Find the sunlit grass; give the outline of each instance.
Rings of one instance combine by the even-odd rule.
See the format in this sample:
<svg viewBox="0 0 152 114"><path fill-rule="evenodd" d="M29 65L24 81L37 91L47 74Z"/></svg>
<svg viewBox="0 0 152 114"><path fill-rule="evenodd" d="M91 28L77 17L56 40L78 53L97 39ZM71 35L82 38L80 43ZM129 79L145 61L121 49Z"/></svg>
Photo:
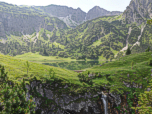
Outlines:
<svg viewBox="0 0 152 114"><path fill-rule="evenodd" d="M73 71L68 70L55 67L39 64L37 63L30 62L29 61L31 69L29 72L29 76L28 77L24 77L26 81L30 78L32 78L35 76L36 76L38 80L39 79L43 80L44 79L44 75L50 73L48 72L50 68L53 68L55 72L57 77L65 79L74 80L75 80L76 84L78 80L79 83L78 79L77 74L77 73ZM4 55L1 55L0 53L0 62L1 60L0 64L5 66L6 71L9 72L8 75L9 78L14 81L18 83L19 83L21 79L22 79L24 74L27 74L24 64L26 61L27 60L23 60L8 56ZM34 75L31 77L30 76L32 74ZM46 71L47 69L47 73Z"/></svg>
<svg viewBox="0 0 152 114"><path fill-rule="evenodd" d="M27 74L24 64L26 61L27 60L35 60L40 61L47 57L42 56L37 53L36 53L32 55L32 53L27 53L23 55L19 55L15 57L12 57L0 54L0 59L1 63L0 64L5 66L5 68L8 73L8 78L18 83L23 79L21 78L25 78L27 84L29 82L27 81L35 76L38 80L40 80L44 81L45 78L46 80L46 74L47 76L49 72L48 72L50 68L53 68L56 74L54 75L57 77L61 79L71 81L71 83L76 84L77 84L83 87L83 83L80 82L78 76L77 78L78 73L75 72L70 70L63 69L56 67L46 65L38 64L40 63L29 62L30 64L31 69L29 72L29 76L23 75L26 74ZM105 63L105 61L104 60L99 62L104 62L105 64L101 66L100 65L94 66L95 67L84 69L87 70L83 72L84 74L88 72L89 71L94 73L96 72L100 72L103 74L111 74L109 75L117 74L117 75L113 77L116 77L121 74L119 72L123 71L126 72L135 72L135 67L141 68L152 69L152 67L147 65L147 63L149 59L151 56L152 52L143 52L145 53L134 54L128 55L122 58L119 59L121 60L116 60L111 62ZM107 79L104 77L100 78L94 78L93 81L93 86L91 87L99 86L103 86L108 83ZM131 69L131 61L134 61L135 65L134 63L133 69ZM48 60L52 60L56 58L54 58L48 57ZM100 57L100 59L102 58L104 57ZM24 59L26 60L21 60Z"/></svg>
<svg viewBox="0 0 152 114"><path fill-rule="evenodd" d="M43 62L48 61L46 62L53 61L78 61L76 59L66 58L64 58L56 56L43 56L38 53L39 52L34 53L28 52L30 53L26 53L22 55L18 55L14 57L20 59L31 61L35 62L33 61L38 62Z"/></svg>

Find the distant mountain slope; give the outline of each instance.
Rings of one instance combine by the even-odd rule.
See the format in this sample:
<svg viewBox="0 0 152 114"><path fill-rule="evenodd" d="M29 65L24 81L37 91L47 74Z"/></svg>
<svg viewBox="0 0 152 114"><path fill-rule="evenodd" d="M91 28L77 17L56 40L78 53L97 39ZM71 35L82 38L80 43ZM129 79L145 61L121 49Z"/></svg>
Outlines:
<svg viewBox="0 0 152 114"><path fill-rule="evenodd" d="M132 19L132 16L124 17L130 15L135 15L138 13L134 12L127 13L127 10L133 11L137 8L133 6L131 10L130 8L131 6L127 7L125 12L123 14L116 16L104 16L89 20L79 25L74 29L71 28L67 29L68 28L64 22L60 20L56 17L49 17L47 12L45 16L43 10L39 8L40 12L38 12L33 8L13 6L9 6L11 10L13 9L19 9L17 14L15 13L10 13L9 9L4 7L5 11L3 10L1 18L1 25L0 27L2 34L0 35L11 34L6 36L7 40L1 39L0 48L1 53L13 55L13 56L29 52L39 52L39 54L46 56L56 56L63 57L67 58L68 57L76 59L98 59L102 58L111 59L119 55L120 51L126 52L128 44L131 49L132 53L137 53L144 52L149 45L151 50L152 46L152 26L145 24L146 20L127 21ZM140 4L141 0L138 1L132 0L130 4ZM150 8L143 5L146 12ZM100 10L102 9L96 7L96 11ZM66 13L60 14L60 11L58 15L66 15ZM151 0L147 0L148 3L151 3ZM15 16L19 16L16 19ZM51 5L47 7L52 7Z"/></svg>
<svg viewBox="0 0 152 114"><path fill-rule="evenodd" d="M61 17L66 17L71 15L71 19L76 22L79 23L77 22L81 23L84 19L86 15L86 13L79 8L75 9L74 9L70 7L57 5L50 5L46 6L36 6L36 8L39 8L50 14L50 16Z"/></svg>
<svg viewBox="0 0 152 114"><path fill-rule="evenodd" d="M89 20L97 18L97 17L106 16L119 15L123 13L119 11L113 11L111 12L99 7L100 6L96 6L94 7L88 11L88 13L86 15L86 19Z"/></svg>
<svg viewBox="0 0 152 114"><path fill-rule="evenodd" d="M72 27L76 27L77 25L81 24L86 21L89 20L97 18L97 17L109 15L109 16L114 15L118 15L122 14L122 12L116 11L111 12L99 7L100 6L96 6L89 10L89 12L87 13L81 10L80 8L74 9L70 7L57 5L50 5L46 6L36 6L34 7L42 9L45 12L51 16L54 16L60 18L62 20L68 25Z"/></svg>
<svg viewBox="0 0 152 114"><path fill-rule="evenodd" d="M152 9L151 4L152 4L152 0L131 0L130 4L129 5L126 9L123 14L123 18L125 18L124 22L128 23L126 24L132 24L130 23L136 22L138 26L142 24L143 22L145 23L147 19L148 19L152 18L152 11L151 13Z"/></svg>
<svg viewBox="0 0 152 114"><path fill-rule="evenodd" d="M68 28L65 23L57 18L53 17L49 17L45 15L43 15L38 11L33 10L23 7L19 7L15 5L9 4L2 2L0 2L0 7L1 5L0 12L0 37L6 37L6 35L14 34L15 35L20 36L24 34L31 34L35 32L40 32L38 31L42 28L48 29L47 30L51 31L55 28L63 29L67 29Z"/></svg>

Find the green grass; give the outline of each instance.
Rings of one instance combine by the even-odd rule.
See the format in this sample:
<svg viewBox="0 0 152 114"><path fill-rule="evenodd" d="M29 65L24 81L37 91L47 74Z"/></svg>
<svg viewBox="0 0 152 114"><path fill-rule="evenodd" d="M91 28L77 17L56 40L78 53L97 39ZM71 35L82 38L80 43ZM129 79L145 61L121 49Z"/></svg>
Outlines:
<svg viewBox="0 0 152 114"><path fill-rule="evenodd" d="M115 49L110 48L110 49L114 54L115 55L120 51L113 50Z"/></svg>
<svg viewBox="0 0 152 114"><path fill-rule="evenodd" d="M98 46L103 43L99 40L95 41L97 42L93 42L93 44L88 47L94 46Z"/></svg>
<svg viewBox="0 0 152 114"><path fill-rule="evenodd" d="M6 72L10 72L8 74L9 79L10 79L18 83L20 83L20 80L24 77L26 81L28 84L28 79L33 78L35 75L37 78L38 79L43 80L45 76L43 75L50 73L45 71L47 70L48 72L50 68L53 68L55 72L57 77L65 79L74 80L76 81L73 83L79 83L77 75L77 73L72 71L59 68L50 66L44 65L37 63L29 62L31 67L31 70L29 72L29 76L23 77L25 76L22 75L27 74L26 69L24 65L24 62L25 64L26 60L19 59L12 57L0 54L0 62L1 60L0 64L5 66ZM31 73L34 76L30 77Z"/></svg>
<svg viewBox="0 0 152 114"><path fill-rule="evenodd" d="M51 66L44 65L37 63L29 62L31 67L31 69L29 72L29 76L25 76L24 74L26 74L26 70L24 66L24 63L28 60L43 61L45 57L46 60L53 60L56 58L50 57L46 57L42 56L37 53L33 54L31 53L27 53L23 55L19 55L15 57L12 57L0 54L0 64L4 65L7 72L9 72L8 75L9 79L10 79L18 83L20 83L20 80L24 77L27 84L29 79L34 77L35 75L38 80L42 80L42 83L46 77L45 74L48 74L49 69L52 68L53 68L56 74L56 77L60 78L64 80L71 80L72 85L73 84L80 85L80 87L83 87L83 83L80 82L78 76L77 78L78 73L72 71L59 68ZM126 74L129 72L135 72L135 67L143 69L144 68L149 69L147 70L152 69L152 67L147 65L147 61L148 62L150 57L152 58L151 53L152 55L152 52L143 52L145 53L134 54L128 55L122 58L119 59L121 60L115 60L111 62L105 64L101 66L97 66L90 68L84 69L87 70L82 73L85 74L89 71L94 73L96 72L100 72L103 74L109 74L113 75L114 74L118 74L114 77L115 76L111 76L114 78L118 78L116 77L119 76L122 71L126 73ZM104 85L108 83L108 80L104 77L100 78L96 78L92 80L93 82L93 86L89 88L93 88L97 86L106 86ZM105 62L104 58L102 56L98 59L101 59L100 63ZM131 61L134 61L135 65L134 66L132 70L131 68ZM126 75L124 75L124 78L127 78ZM30 78L30 75L34 75L32 76ZM70 58L66 59L69 60L69 59ZM111 82L114 83L116 82Z"/></svg>
<svg viewBox="0 0 152 114"><path fill-rule="evenodd" d="M146 65L145 62L146 64L149 60L150 55L152 59L151 53L152 55L152 52L145 52L143 53L133 54L124 56L122 59L121 57L119 62L119 60L115 60L111 62L107 63L102 66L98 66L88 69L89 71L96 72L100 72L102 68L102 71L106 73L110 73L110 71L113 75L113 73L122 69L127 70L131 70L131 63L133 60L136 65L135 66L139 67L141 66L149 68L152 68L152 67Z"/></svg>
<svg viewBox="0 0 152 114"><path fill-rule="evenodd" d="M57 48L59 44L59 48L64 49L65 46L60 44L61 43L53 42L53 46L54 44Z"/></svg>
<svg viewBox="0 0 152 114"><path fill-rule="evenodd" d="M44 56L40 55L38 52L34 53L28 52L30 53L26 53L21 55L14 56L14 58L26 60L31 61L35 62L33 61L38 62L51 61L55 60L60 61L77 61L79 60L68 58L64 58L60 57L56 56ZM57 59L56 57L57 57L59 58Z"/></svg>

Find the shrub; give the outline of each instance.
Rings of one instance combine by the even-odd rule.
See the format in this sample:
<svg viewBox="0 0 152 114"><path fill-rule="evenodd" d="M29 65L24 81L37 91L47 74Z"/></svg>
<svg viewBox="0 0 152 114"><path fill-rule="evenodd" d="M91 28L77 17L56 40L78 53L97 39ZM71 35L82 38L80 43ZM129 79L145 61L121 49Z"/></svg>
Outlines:
<svg viewBox="0 0 152 114"><path fill-rule="evenodd" d="M150 59L148 64L151 66L152 66L152 59Z"/></svg>
<svg viewBox="0 0 152 114"><path fill-rule="evenodd" d="M145 52L149 52L150 51L150 47L148 45L148 47L145 51Z"/></svg>
<svg viewBox="0 0 152 114"><path fill-rule="evenodd" d="M128 48L126 52L126 55L130 55L131 53L131 51L128 45Z"/></svg>
<svg viewBox="0 0 152 114"><path fill-rule="evenodd" d="M151 107L152 101L152 90L148 91L144 91L146 92L140 94L139 96L138 107L132 107L132 109L140 111L138 112L142 114L143 114L147 113L145 114L151 114L152 112L152 105ZM152 86L152 82L151 84L152 81L151 79L150 86L147 86L151 88Z"/></svg>
<svg viewBox="0 0 152 114"><path fill-rule="evenodd" d="M34 113L34 108L36 107L33 101L32 102L32 98L30 95L30 98L27 102L26 97L27 90L25 86L25 82L23 78L23 82L20 85L16 84L15 84L12 82L11 84L7 77L7 73L3 72L5 71L4 66L3 68L0 64L1 75L0 73L0 81L1 79L0 88L0 103L1 101L0 108L0 112L9 114L22 114L29 113L34 114L35 112Z"/></svg>

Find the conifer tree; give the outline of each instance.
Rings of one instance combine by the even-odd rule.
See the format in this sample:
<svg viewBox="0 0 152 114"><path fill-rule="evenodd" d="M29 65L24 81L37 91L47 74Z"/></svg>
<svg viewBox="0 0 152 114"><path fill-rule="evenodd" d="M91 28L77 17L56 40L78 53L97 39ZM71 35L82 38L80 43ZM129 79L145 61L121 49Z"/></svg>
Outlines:
<svg viewBox="0 0 152 114"><path fill-rule="evenodd" d="M126 55L130 55L131 53L131 51L129 46L128 44L128 48L126 52Z"/></svg>
<svg viewBox="0 0 152 114"><path fill-rule="evenodd" d="M139 113L143 114L144 113L151 114L152 112L152 104L151 106L152 102L152 90L148 91L144 91L144 93L141 93L139 97L138 106L140 107L133 107L131 108L137 110L138 108L139 112ZM149 86L146 87L149 88L147 87L152 88L152 80L150 80L150 82ZM148 20L147 23L148 24L152 25L152 19L150 20ZM152 75L152 68L151 70L151 77Z"/></svg>
<svg viewBox="0 0 152 114"><path fill-rule="evenodd" d="M149 52L150 51L150 47L148 45L148 47L145 51L145 52Z"/></svg>
<svg viewBox="0 0 152 114"><path fill-rule="evenodd" d="M0 64L0 81L1 79L0 88L0 114L26 114L28 113L33 114L35 113L34 109L36 106L33 101L31 95L29 100L26 99L27 90L25 86L25 82L23 78L23 82L20 85L16 84L15 84L9 80L8 81L7 73L5 73L5 71L4 66L1 66Z"/></svg>
<svg viewBox="0 0 152 114"><path fill-rule="evenodd" d="M30 69L30 65L27 60L25 65L25 62L24 64L27 70L27 74L28 76L28 72L31 68Z"/></svg>

